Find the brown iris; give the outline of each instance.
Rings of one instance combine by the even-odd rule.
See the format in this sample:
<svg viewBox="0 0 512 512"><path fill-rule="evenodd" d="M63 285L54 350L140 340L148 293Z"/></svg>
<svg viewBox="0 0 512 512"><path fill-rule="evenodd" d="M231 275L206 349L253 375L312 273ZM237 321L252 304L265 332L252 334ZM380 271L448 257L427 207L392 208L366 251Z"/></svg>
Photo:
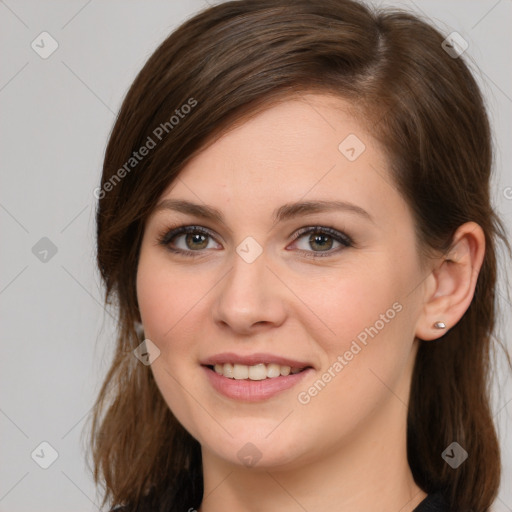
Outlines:
<svg viewBox="0 0 512 512"><path fill-rule="evenodd" d="M195 233L190 233L186 235L186 245L193 250L203 249L207 247L208 243L208 235L201 234ZM189 242L192 242L192 248L189 244Z"/></svg>
<svg viewBox="0 0 512 512"><path fill-rule="evenodd" d="M309 242L314 250L315 248L315 244L320 251L325 251L331 249L333 245L333 240L331 236L324 234L316 233L312 233L309 238Z"/></svg>

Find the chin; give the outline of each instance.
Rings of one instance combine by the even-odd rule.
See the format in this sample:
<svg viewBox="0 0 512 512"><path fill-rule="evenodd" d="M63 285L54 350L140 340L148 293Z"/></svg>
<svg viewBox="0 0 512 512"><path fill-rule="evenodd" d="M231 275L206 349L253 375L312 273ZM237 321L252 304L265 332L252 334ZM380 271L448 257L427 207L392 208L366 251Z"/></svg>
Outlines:
<svg viewBox="0 0 512 512"><path fill-rule="evenodd" d="M217 436L214 438L210 435L214 428L199 441L203 448L230 464L256 469L291 469L295 466L302 465L306 456L305 449L307 444L306 440L292 434L288 431L283 430L279 435L272 431L279 422L271 421L260 422L261 428L252 425L250 429L246 427L243 435L238 434L231 437L226 433L221 437ZM234 424L229 424L228 429L232 428Z"/></svg>

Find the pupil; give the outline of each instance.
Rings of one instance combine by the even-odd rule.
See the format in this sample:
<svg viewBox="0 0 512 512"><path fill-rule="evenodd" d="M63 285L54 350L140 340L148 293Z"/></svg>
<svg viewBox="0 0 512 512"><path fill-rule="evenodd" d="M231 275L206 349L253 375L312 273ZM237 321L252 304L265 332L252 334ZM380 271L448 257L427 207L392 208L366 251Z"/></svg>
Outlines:
<svg viewBox="0 0 512 512"><path fill-rule="evenodd" d="M207 236L202 234L188 234L186 237L186 242L188 247L195 245L195 249L201 249L206 247L207 245Z"/></svg>
<svg viewBox="0 0 512 512"><path fill-rule="evenodd" d="M312 234L309 241L312 245L312 248L315 245L321 249L319 250L329 250L332 246L332 239L329 235L321 234Z"/></svg>

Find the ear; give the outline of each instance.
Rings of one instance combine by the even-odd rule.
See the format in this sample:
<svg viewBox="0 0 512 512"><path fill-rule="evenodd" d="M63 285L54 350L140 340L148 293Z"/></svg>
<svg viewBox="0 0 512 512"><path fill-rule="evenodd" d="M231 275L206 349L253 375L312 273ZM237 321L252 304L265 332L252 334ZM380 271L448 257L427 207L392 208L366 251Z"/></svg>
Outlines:
<svg viewBox="0 0 512 512"><path fill-rule="evenodd" d="M446 254L441 256L438 263L426 280L424 301L422 311L417 323L415 336L423 340L433 340L439 338L458 322L467 310L473 298L477 280L485 254L485 236L481 227L476 222L467 222L459 227L455 233L450 251ZM446 324L446 329L440 329L433 326L437 321Z"/></svg>

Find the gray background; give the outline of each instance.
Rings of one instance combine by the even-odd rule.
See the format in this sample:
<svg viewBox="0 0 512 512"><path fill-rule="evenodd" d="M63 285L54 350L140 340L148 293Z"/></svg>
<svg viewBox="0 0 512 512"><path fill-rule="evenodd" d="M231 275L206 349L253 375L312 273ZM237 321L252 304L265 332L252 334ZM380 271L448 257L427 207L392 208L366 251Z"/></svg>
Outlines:
<svg viewBox="0 0 512 512"><path fill-rule="evenodd" d="M0 512L98 510L99 497L85 465L85 421L111 359L115 325L102 306L102 292L95 264L94 188L98 186L105 145L122 98L143 63L169 32L195 11L207 6L206 1L140 1L117 0L45 1L0 0L0 42L2 66L0 70L1 146L2 157L0 199L1 246L0 303L2 335L0 422ZM455 30L468 40L470 57L487 99L495 131L497 154L493 197L498 211L512 230L512 160L510 139L512 119L512 75L510 66L512 6L511 0L469 1L427 1L381 2L404 7L430 18L446 35ZM512 511L512 478L512 439L510 421L512 410L512 385L503 372L499 378L503 392L494 396L494 409L503 445L504 472L502 489L493 509L498 512ZM49 32L60 46L48 59L42 59L30 46L43 30ZM49 462L49 450L39 444L46 440L58 453L58 458L45 470L34 461ZM502 317L503 340L511 345L510 318ZM49 238L58 252L38 252L49 247L43 237ZM501 295L505 295L506 279L502 279Z"/></svg>

